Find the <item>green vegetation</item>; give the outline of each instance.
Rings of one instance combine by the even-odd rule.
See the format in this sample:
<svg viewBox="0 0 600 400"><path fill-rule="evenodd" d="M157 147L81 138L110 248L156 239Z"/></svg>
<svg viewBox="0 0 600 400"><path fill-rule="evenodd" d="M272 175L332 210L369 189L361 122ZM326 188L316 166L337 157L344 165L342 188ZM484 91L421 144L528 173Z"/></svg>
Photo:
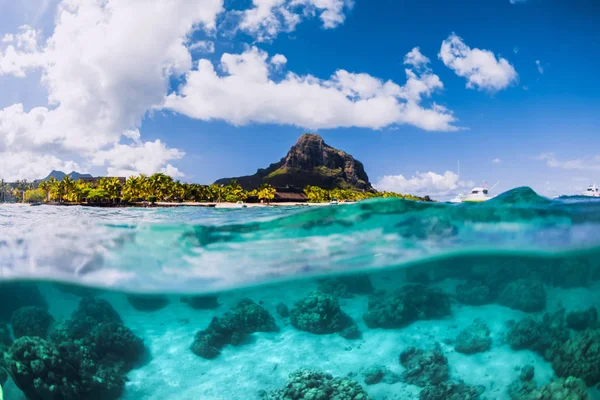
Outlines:
<svg viewBox="0 0 600 400"><path fill-rule="evenodd" d="M432 201L429 196L421 197L410 195L406 195L390 192L367 192L345 189L338 189L328 190L315 186L307 186L304 191L308 198L308 201L314 203L327 202L332 200L345 201L357 201L375 198L398 198L419 201Z"/></svg>
<svg viewBox="0 0 600 400"><path fill-rule="evenodd" d="M24 201L29 203L36 202L41 202L45 200L46 196L45 192L41 189L37 188L39 189L30 189L24 192Z"/></svg>
<svg viewBox="0 0 600 400"><path fill-rule="evenodd" d="M92 180L74 180L67 176L61 181L53 177L36 183L24 180L13 183L2 183L0 201L9 200L21 202L48 202L65 203L112 204L146 202L228 202L251 201L269 203L275 199L276 189L269 184L263 184L258 188L250 191L244 190L234 179L228 185L212 184L207 186L198 184L183 183L161 173L157 173L150 176L142 175L129 177L125 182L115 177ZM356 201L381 197L385 198L392 197L412 200L431 201L428 197L423 198L387 192L366 192L348 189L337 189L329 190L316 186L308 186L303 190L310 203L328 202L335 199L339 201Z"/></svg>

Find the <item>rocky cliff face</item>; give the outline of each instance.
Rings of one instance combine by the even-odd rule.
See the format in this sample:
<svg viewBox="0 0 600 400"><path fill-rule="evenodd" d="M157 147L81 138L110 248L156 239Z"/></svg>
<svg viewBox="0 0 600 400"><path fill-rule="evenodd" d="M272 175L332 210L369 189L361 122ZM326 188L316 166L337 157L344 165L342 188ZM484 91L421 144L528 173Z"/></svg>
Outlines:
<svg viewBox="0 0 600 400"><path fill-rule="evenodd" d="M309 185L313 185L328 189L338 188L373 191L362 163L343 151L334 148L326 144L320 136L313 134L304 134L290 150L287 155L278 162L271 164L267 169L259 169L256 174L242 177L220 179L215 183L226 184L234 178L246 190L254 189L264 183L268 183L274 186L281 186L292 185L296 187L303 188Z"/></svg>

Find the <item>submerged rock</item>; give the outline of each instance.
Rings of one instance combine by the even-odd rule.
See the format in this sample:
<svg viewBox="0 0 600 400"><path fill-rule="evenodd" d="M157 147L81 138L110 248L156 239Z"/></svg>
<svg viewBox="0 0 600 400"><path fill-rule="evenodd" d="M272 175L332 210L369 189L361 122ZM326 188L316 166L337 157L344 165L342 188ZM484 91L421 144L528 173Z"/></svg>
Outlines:
<svg viewBox="0 0 600 400"><path fill-rule="evenodd" d="M598 327L598 313L596 307L591 307L586 310L582 311L576 311L567 313L566 320L568 326L572 329L578 331L584 330L589 328L592 329Z"/></svg>
<svg viewBox="0 0 600 400"><path fill-rule="evenodd" d="M324 293L344 298L351 298L357 295L369 294L373 292L373 287L369 276L365 274L360 274L356 275L348 275L319 279L318 290Z"/></svg>
<svg viewBox="0 0 600 400"><path fill-rule="evenodd" d="M456 287L456 298L458 302L468 305L478 306L488 304L493 302L494 298L493 292L488 285L481 281L469 281Z"/></svg>
<svg viewBox="0 0 600 400"><path fill-rule="evenodd" d="M95 297L85 297L80 300L79 305L72 315L71 319L59 324L50 335L53 341L60 341L65 338L71 340L80 339L87 336L99 325L113 322L122 323L121 318L108 301Z"/></svg>
<svg viewBox="0 0 600 400"><path fill-rule="evenodd" d="M332 375L315 370L301 369L290 374L286 386L282 389L267 393L263 393L261 398L265 400L370 400L369 396L358 382L351 379L334 377Z"/></svg>
<svg viewBox="0 0 600 400"><path fill-rule="evenodd" d="M383 382L387 384L392 384L397 383L400 379L400 377L382 366L373 366L368 368L362 372L364 379L364 383L367 385L371 385Z"/></svg>
<svg viewBox="0 0 600 400"><path fill-rule="evenodd" d="M165 296L153 295L127 295L127 300L135 310L148 312L160 310L165 307L169 304L169 300Z"/></svg>
<svg viewBox="0 0 600 400"><path fill-rule="evenodd" d="M316 334L329 334L339 332L345 337L349 339L360 337L360 332L352 319L341 310L337 298L331 295L319 292L313 292L303 299L298 301L292 309L290 315L291 324L297 329Z"/></svg>
<svg viewBox="0 0 600 400"><path fill-rule="evenodd" d="M285 304L280 302L276 306L276 311L279 316L283 318L288 318L290 314L289 308Z"/></svg>
<svg viewBox="0 0 600 400"><path fill-rule="evenodd" d="M522 400L526 398L538 387L533 379L534 377L534 367L530 365L525 365L521 370L519 378L510 384L507 389L507 394L511 400Z"/></svg>
<svg viewBox="0 0 600 400"><path fill-rule="evenodd" d="M24 336L37 336L42 338L46 338L50 327L54 323L54 319L45 309L35 306L29 306L20 308L13 313L10 321L15 339Z"/></svg>
<svg viewBox="0 0 600 400"><path fill-rule="evenodd" d="M6 372L4 368L4 354L9 348L12 343L12 341L8 327L5 325L0 323L0 385L3 385L6 381L8 377Z"/></svg>
<svg viewBox="0 0 600 400"><path fill-rule="evenodd" d="M582 331L560 345L553 354L551 360L552 366L557 376L562 377L574 377L582 379L588 386L592 386L600 382L600 329L598 330L588 330Z"/></svg>
<svg viewBox="0 0 600 400"><path fill-rule="evenodd" d="M7 322L9 321L14 311L22 307L29 306L36 306L47 310L47 303L39 290L38 285L26 282L0 282L0 321Z"/></svg>
<svg viewBox="0 0 600 400"><path fill-rule="evenodd" d="M491 347L492 341L490 337L490 331L484 320L478 318L468 327L459 333L456 339L455 350L458 352L466 354L471 354L488 351Z"/></svg>
<svg viewBox="0 0 600 400"><path fill-rule="evenodd" d="M541 282L533 280L521 279L508 283L498 298L498 303L509 308L526 312L536 312L543 311L546 306L546 293Z"/></svg>
<svg viewBox="0 0 600 400"><path fill-rule="evenodd" d="M450 297L444 292L421 285L407 285L402 288L390 293L383 291L378 291L369 297L368 311L362 316L369 328L387 328L389 329L403 327L417 320L422 320L442 318L451 314L450 303Z"/></svg>
<svg viewBox="0 0 600 400"><path fill-rule="evenodd" d="M534 380L534 370L532 366L526 366L522 371L519 379L515 381L508 387L507 391L508 395L511 400L586 400L589 398L587 388L585 382L579 378L569 377L565 379L557 379L552 381L546 385L538 388Z"/></svg>
<svg viewBox="0 0 600 400"><path fill-rule="evenodd" d="M584 381L580 379L572 377L567 377L569 378L556 380L534 391L526 400L587 400L589 397L587 388Z"/></svg>
<svg viewBox="0 0 600 400"><path fill-rule="evenodd" d="M185 303L189 306L194 309L202 310L217 309L220 305L218 301L218 297L215 295L206 295L204 296L182 296L180 300Z"/></svg>
<svg viewBox="0 0 600 400"><path fill-rule="evenodd" d="M447 381L434 385L428 385L420 392L420 400L478 400L485 389L485 386L471 386L461 381L457 382L451 381Z"/></svg>
<svg viewBox="0 0 600 400"><path fill-rule="evenodd" d="M140 360L145 350L142 340L129 329L123 325L119 316L105 300L84 297L80 302L78 309L73 313L71 319L58 325L47 340L37 337L23 337L14 342L5 357L7 369L18 387L31 399L116 399L120 396L125 384L127 372Z"/></svg>
<svg viewBox="0 0 600 400"><path fill-rule="evenodd" d="M402 380L406 383L424 387L430 385L436 386L440 383L448 380L449 375L448 360L442 353L440 345L437 342L432 349L428 350L419 349L412 347L408 349L400 354L400 364L406 369L402 374Z"/></svg>
<svg viewBox="0 0 600 400"><path fill-rule="evenodd" d="M529 349L538 353L548 360L552 358L553 354L557 347L566 341L569 337L570 333L565 321L565 310L562 309L552 314L545 313L541 320L531 317L527 317L518 322L512 321L508 321L508 330L506 334L506 339L508 343L513 350L518 350Z"/></svg>
<svg viewBox="0 0 600 400"><path fill-rule="evenodd" d="M274 332L279 330L274 319L266 309L249 299L242 299L233 310L226 313L220 317L214 317L208 327L204 330L197 332L193 343L190 348L193 353L203 358L210 359L216 358L221 353L221 349L229 344L236 345L241 345L248 335L257 332Z"/></svg>

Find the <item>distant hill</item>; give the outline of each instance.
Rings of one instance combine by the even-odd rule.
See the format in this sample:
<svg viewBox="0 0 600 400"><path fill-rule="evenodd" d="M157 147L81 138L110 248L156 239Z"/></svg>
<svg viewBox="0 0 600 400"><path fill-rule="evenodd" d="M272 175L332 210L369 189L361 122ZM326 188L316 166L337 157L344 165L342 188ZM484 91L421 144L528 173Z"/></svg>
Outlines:
<svg viewBox="0 0 600 400"><path fill-rule="evenodd" d="M71 173L67 174L61 171L52 170L50 174L46 177L39 180L47 180L52 177L60 181L62 181L64 177L68 175L72 180L76 181L80 179L81 178L92 178L92 174L83 174L73 171Z"/></svg>
<svg viewBox="0 0 600 400"><path fill-rule="evenodd" d="M370 191L374 190L364 169L363 164L344 151L336 149L326 144L319 135L311 134L303 134L283 159L264 169L259 169L255 174L246 176L219 179L216 183L221 184L227 184L233 179L246 190L253 190L265 182L277 187L289 185L301 188L311 185L327 189L339 188Z"/></svg>

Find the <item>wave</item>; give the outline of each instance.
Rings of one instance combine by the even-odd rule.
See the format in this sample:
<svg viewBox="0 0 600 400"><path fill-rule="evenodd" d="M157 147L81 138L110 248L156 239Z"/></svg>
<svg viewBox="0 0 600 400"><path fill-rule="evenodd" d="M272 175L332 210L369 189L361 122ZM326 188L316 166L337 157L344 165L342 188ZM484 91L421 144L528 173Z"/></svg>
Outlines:
<svg viewBox="0 0 600 400"><path fill-rule="evenodd" d="M191 293L208 292L324 274L391 268L399 268L467 257L491 260L498 257L517 257L562 258L572 254L595 259L600 251L600 202L550 200L525 187L506 192L485 203L471 204L422 203L397 199L378 199L350 205L307 208L257 208L238 210L201 209L188 207L173 209L103 209L79 207L16 207L0 209L0 227L4 233L0 238L0 275L3 280L28 279L54 280L132 292Z"/></svg>

